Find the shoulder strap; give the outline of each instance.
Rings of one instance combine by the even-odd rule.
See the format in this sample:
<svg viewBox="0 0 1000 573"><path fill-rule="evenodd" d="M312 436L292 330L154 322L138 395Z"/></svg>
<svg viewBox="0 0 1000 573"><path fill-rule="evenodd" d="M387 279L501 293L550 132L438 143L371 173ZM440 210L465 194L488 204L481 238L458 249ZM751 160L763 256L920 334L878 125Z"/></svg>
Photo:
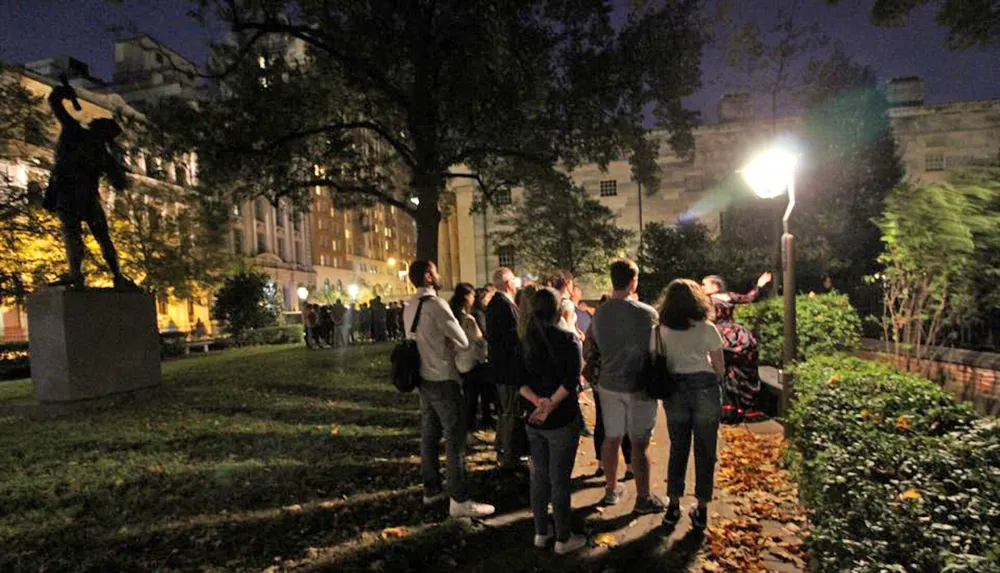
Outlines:
<svg viewBox="0 0 1000 573"><path fill-rule="evenodd" d="M410 331L411 334L415 334L419 323L422 309L424 302L434 297L430 295L425 295L427 296L420 297L418 306Z"/></svg>

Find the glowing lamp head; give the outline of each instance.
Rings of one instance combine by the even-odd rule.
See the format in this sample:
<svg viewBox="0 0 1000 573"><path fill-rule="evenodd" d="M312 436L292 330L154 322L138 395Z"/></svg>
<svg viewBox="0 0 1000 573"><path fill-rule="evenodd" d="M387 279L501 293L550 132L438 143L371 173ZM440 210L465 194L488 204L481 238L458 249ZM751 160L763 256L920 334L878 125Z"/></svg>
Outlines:
<svg viewBox="0 0 1000 573"><path fill-rule="evenodd" d="M348 293L351 297L352 299L357 297L358 291L359 290L357 285L355 284L350 284L347 289Z"/></svg>
<svg viewBox="0 0 1000 573"><path fill-rule="evenodd" d="M395 267L397 262L395 258L391 257L389 259L388 257L387 264L391 267Z"/></svg>
<svg viewBox="0 0 1000 573"><path fill-rule="evenodd" d="M304 301L308 298L309 294L309 289L303 286L302 287L298 287L297 292L298 296L300 300Z"/></svg>
<svg viewBox="0 0 1000 573"><path fill-rule="evenodd" d="M758 197L765 198L773 198L785 193L791 183L798 157L796 154L781 150L769 150L755 157L739 171L746 182Z"/></svg>

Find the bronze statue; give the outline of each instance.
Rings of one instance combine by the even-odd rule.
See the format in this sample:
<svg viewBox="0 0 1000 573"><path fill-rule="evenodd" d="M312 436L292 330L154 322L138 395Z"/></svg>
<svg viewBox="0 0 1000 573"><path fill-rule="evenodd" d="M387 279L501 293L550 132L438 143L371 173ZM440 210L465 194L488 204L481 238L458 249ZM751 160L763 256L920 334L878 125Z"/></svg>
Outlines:
<svg viewBox="0 0 1000 573"><path fill-rule="evenodd" d="M55 152L54 163L43 203L45 209L56 214L61 220L69 271L48 286L84 287L84 282L81 267L85 251L81 223L86 222L92 234L100 246L104 259L113 275L115 289L134 289L136 285L122 274L115 248L111 239L107 220L100 201L99 182L102 174L106 175L115 190L124 190L127 184L125 168L112 156L111 147L122 131L114 120L102 118L92 120L86 129L65 109L63 101L70 100L76 109L80 110L75 91L63 77L62 84L54 88L48 98L51 109L61 124L61 130Z"/></svg>

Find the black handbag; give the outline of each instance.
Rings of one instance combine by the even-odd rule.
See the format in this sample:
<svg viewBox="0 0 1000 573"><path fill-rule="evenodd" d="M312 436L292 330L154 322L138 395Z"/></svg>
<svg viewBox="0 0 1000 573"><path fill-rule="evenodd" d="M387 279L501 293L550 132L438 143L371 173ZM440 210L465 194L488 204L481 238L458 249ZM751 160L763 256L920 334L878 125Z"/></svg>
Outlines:
<svg viewBox="0 0 1000 573"><path fill-rule="evenodd" d="M667 365L666 354L662 343L660 325L655 326L656 347L657 353L648 353L641 374L641 380L648 395L654 399L667 399L672 392L674 384Z"/></svg>
<svg viewBox="0 0 1000 573"><path fill-rule="evenodd" d="M416 339L407 337L396 345L390 356L390 380L400 393L406 393L411 392L418 387L421 381L420 376L420 358ZM423 303L433 297L425 296L420 298L413 322L409 332L415 335L420 319Z"/></svg>

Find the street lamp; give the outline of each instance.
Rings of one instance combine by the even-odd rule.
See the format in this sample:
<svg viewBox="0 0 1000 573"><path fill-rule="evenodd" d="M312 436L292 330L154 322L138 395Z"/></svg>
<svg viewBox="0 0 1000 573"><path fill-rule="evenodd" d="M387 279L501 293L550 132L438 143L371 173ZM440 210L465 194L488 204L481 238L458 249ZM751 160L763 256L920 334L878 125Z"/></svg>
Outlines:
<svg viewBox="0 0 1000 573"><path fill-rule="evenodd" d="M397 262L395 258L393 257L389 257L387 261L387 263L390 268L395 267Z"/></svg>
<svg viewBox="0 0 1000 573"><path fill-rule="evenodd" d="M348 286L347 291L352 300L356 299L359 290L357 285L353 283L349 285Z"/></svg>
<svg viewBox="0 0 1000 573"><path fill-rule="evenodd" d="M309 294L308 288L304 286L300 286L297 290L297 294L300 300L304 301L308 298Z"/></svg>
<svg viewBox="0 0 1000 573"><path fill-rule="evenodd" d="M739 172L755 194L762 198L775 198L788 191L788 204L782 219L783 229L781 243L784 307L784 332L783 361L786 368L790 367L796 356L797 343L796 336L796 294L794 248L794 236L789 232L788 221L795 204L794 177L798 155L785 150L775 148L764 152L754 158L742 168ZM790 385L782 371L782 415L787 407L790 392Z"/></svg>

